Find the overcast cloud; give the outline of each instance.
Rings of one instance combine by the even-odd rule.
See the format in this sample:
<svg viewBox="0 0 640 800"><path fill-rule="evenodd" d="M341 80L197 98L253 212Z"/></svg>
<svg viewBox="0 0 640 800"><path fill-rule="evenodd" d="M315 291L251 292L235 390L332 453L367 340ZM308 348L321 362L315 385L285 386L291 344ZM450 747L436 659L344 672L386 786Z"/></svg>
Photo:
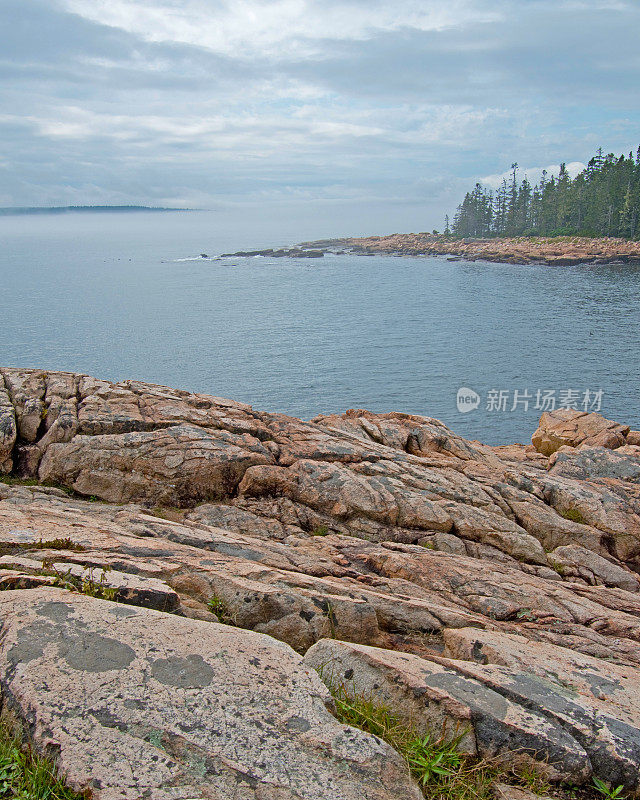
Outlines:
<svg viewBox="0 0 640 800"><path fill-rule="evenodd" d="M640 143L640 3L617 0L385 0L1 0L0 21L3 33L0 57L0 206L128 203L247 208L269 203L339 218L343 229L382 231L406 221L405 230L436 228L477 179L495 185L514 160L535 180L543 168L555 170L563 159L579 169L600 145L607 151L629 151Z"/></svg>

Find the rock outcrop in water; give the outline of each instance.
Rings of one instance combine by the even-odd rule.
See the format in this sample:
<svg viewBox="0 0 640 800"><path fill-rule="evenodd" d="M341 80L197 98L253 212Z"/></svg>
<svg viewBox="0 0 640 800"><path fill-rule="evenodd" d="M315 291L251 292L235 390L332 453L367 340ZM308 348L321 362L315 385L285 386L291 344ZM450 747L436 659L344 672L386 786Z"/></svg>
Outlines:
<svg viewBox="0 0 640 800"><path fill-rule="evenodd" d="M388 800L420 797L401 759L378 739L339 723L330 715L331 699L314 670L388 703L424 731L465 732L460 745L467 752L535 763L551 780L586 786L594 776L637 793L640 745L640 433L592 414L562 411L544 415L530 446L489 447L462 439L435 419L355 410L306 422L222 399L131 381L115 384L69 373L3 369L0 385L0 466L10 476L0 487L0 579L0 680L5 705L25 721L35 746L56 755L74 788L92 787L95 798L228 798L270 800L366 798Z"/></svg>
<svg viewBox="0 0 640 800"><path fill-rule="evenodd" d="M217 258L242 257L248 257L293 258L322 258L324 255L324 251L319 249L296 247L289 247L291 248L268 249L248 251L239 251L231 253L223 253Z"/></svg>

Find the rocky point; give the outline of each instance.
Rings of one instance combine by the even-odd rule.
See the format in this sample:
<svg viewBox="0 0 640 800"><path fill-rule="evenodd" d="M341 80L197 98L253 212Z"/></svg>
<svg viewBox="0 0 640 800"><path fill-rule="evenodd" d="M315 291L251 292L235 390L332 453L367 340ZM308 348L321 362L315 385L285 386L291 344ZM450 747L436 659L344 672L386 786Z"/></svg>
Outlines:
<svg viewBox="0 0 640 800"><path fill-rule="evenodd" d="M552 266L568 266L580 264L640 264L640 242L611 237L601 238L570 236L546 237L500 237L487 239L477 238L456 239L446 235L423 232L354 238L333 239L302 243L296 251L337 252L348 252L364 255L429 256L439 255L446 256L452 261L465 260L520 264L544 264Z"/></svg>

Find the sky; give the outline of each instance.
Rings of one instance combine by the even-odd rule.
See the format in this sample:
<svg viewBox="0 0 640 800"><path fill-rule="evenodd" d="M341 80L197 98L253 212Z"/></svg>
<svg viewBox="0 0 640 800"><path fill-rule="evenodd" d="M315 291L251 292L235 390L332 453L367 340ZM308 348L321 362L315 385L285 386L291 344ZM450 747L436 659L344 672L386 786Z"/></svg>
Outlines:
<svg viewBox="0 0 640 800"><path fill-rule="evenodd" d="M0 206L103 204L138 204L222 209L239 215L268 205L272 212L324 219L328 235L442 229L443 221L477 180L496 186L515 160L532 179L566 161L578 172L600 145L607 152L627 152L640 144L640 2L634 0L145 0L0 0Z"/></svg>

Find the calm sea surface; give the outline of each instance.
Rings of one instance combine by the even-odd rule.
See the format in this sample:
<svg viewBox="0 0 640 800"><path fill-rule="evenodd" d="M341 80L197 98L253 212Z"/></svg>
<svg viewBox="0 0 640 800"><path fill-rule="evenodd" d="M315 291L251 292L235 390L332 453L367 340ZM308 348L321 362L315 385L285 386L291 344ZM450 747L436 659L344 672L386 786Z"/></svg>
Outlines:
<svg viewBox="0 0 640 800"><path fill-rule="evenodd" d="M337 256L314 260L252 258L217 261L198 258L199 254L280 245L335 233L310 226L295 230L277 218L238 222L209 211L189 213L75 214L0 218L0 365L79 371L114 380L134 378L245 401L259 409L281 411L305 418L355 407L381 412L395 410L437 417L465 436L496 444L528 440L537 423L536 392L546 390L559 402L570 399L583 405L586 393L602 392L602 412L640 429L640 268L627 266L529 267L448 261L443 258L409 258ZM461 386L479 394L479 406L465 415L457 410L456 395Z"/></svg>

